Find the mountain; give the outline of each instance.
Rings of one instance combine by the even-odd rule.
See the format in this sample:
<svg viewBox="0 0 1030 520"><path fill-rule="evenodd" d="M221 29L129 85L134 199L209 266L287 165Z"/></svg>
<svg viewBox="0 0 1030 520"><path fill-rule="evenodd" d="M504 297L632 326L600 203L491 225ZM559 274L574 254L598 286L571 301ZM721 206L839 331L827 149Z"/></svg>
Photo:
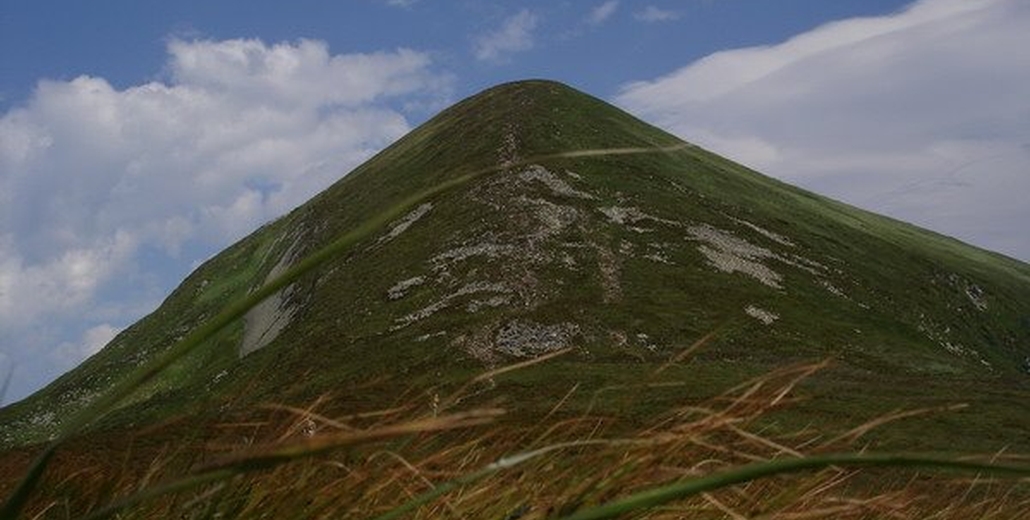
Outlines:
<svg viewBox="0 0 1030 520"><path fill-rule="evenodd" d="M331 394L335 410L388 408L407 398L435 406L440 396L486 371L564 349L572 350L551 361L478 384L473 401L504 404L518 417L534 417L576 389L567 406L638 418L683 396L710 396L758 374L796 363L829 360L829 366L804 382L805 402L776 419L781 428L805 424L838 425L894 411L966 403L968 408L913 420L881 435L884 444L915 448L997 450L1006 446L1028 449L1026 403L1030 388L1030 265L784 184L683 141L612 106L557 82L523 81L494 87L448 108L291 213L264 226L196 269L154 312L120 334L100 352L31 397L0 410L0 442L12 446L44 440L68 417L136 368L159 355L224 308L354 229L370 229L372 233L273 295L137 392L94 428L103 431L133 431L168 422L212 423L227 414L271 402L300 407ZM678 386L651 387L643 404L627 407L617 388L638 383L665 365Z"/></svg>

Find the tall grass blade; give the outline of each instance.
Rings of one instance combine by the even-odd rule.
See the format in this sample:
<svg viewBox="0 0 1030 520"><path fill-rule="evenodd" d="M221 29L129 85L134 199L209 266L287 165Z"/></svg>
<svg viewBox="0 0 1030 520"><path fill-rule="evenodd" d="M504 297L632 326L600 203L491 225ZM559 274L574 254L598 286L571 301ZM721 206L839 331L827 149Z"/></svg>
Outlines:
<svg viewBox="0 0 1030 520"><path fill-rule="evenodd" d="M477 471L470 473L440 484L382 515L375 517L370 520L392 520L412 511L461 486L473 483L494 473L514 467L545 454L558 450L594 444L608 444L616 441L580 441L551 445L539 449L502 458Z"/></svg>
<svg viewBox="0 0 1030 520"><path fill-rule="evenodd" d="M615 518L626 513L643 511L666 503L737 484L744 483L775 475L810 470L822 469L831 466L926 468L1007 476L1030 477L1030 466L1016 466L894 454L859 454L845 453L799 458L787 458L746 465L719 472L709 476L682 481L640 492L620 500L580 511L565 517L560 520L591 520Z"/></svg>
<svg viewBox="0 0 1030 520"><path fill-rule="evenodd" d="M337 448L417 433L435 432L484 424L500 414L500 410L480 410L465 413L420 420L363 431L345 433L314 438L307 441L283 446L268 447L229 457L200 469L187 477L164 484L148 488L117 501L84 518L90 520L105 518L134 505L162 495L183 491L242 474L265 469L303 458L315 456Z"/></svg>
<svg viewBox="0 0 1030 520"><path fill-rule="evenodd" d="M128 497L119 500L82 518L82 520L98 520L110 517L127 508L147 500L164 495L183 491L207 484L226 480L240 472L229 469L224 469L204 473L194 474L186 478L162 485L150 487Z"/></svg>
<svg viewBox="0 0 1030 520"><path fill-rule="evenodd" d="M32 492L38 484L50 460L56 452L57 444L51 444L45 448L43 452L36 458L27 473L22 479L14 491L4 504L0 512L0 520L12 520L16 519L27 502Z"/></svg>
<svg viewBox="0 0 1030 520"><path fill-rule="evenodd" d="M368 430L313 437L307 440L287 445L262 448L229 457L203 469L212 470L227 468L235 468L246 471L261 469L304 457L309 457L342 447L418 433L434 432L483 425L503 414L503 410L495 409L487 409L430 418Z"/></svg>

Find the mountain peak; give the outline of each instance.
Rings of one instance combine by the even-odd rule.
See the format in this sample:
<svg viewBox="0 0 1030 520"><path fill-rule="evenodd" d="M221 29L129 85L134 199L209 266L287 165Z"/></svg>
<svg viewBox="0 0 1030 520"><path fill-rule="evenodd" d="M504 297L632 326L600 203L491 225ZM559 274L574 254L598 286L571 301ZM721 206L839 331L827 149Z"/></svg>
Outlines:
<svg viewBox="0 0 1030 520"><path fill-rule="evenodd" d="M525 383L505 390L528 400L536 393L560 394L581 383L596 392L665 363L688 345L716 330L722 331L699 356L698 377L730 377L801 359L835 358L840 366L827 391L876 381L917 379L931 393L940 374L973 388L984 378L1025 385L1024 360L1030 339L1030 267L800 190L693 146L606 103L555 81L527 80L496 86L448 108L288 215L265 226L198 268L154 313L122 333L101 352L30 399L2 411L9 442L37 439L56 428L63 411L78 407L218 312L339 238L363 229L360 241L266 300L137 395L110 422L156 420L184 410L205 410L200 395L244 405L265 399L302 401L347 381L395 381L436 386L497 365L564 349L574 353L562 373L532 372ZM378 398L386 408L397 397L384 385Z"/></svg>

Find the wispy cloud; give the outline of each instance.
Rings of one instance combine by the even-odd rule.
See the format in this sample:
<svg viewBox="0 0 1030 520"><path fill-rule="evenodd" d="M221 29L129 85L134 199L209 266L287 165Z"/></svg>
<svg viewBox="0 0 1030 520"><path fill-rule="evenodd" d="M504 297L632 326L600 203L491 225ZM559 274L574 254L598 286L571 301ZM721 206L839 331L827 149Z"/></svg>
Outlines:
<svg viewBox="0 0 1030 520"><path fill-rule="evenodd" d="M680 18L680 13L672 10L662 9L653 5L648 5L642 10L634 13L634 18L640 21L647 22L660 22L676 20Z"/></svg>
<svg viewBox="0 0 1030 520"><path fill-rule="evenodd" d="M602 24L610 18L616 11L619 5L619 0L608 0L599 5L592 10L588 16L587 23L591 25L598 25Z"/></svg>
<svg viewBox="0 0 1030 520"><path fill-rule="evenodd" d="M518 13L507 18L498 29L480 36L474 43L474 54L477 59L483 61L501 61L509 54L529 50L534 46L534 32L538 23L538 16L528 10L524 9Z"/></svg>
<svg viewBox="0 0 1030 520"><path fill-rule="evenodd" d="M1025 226L1030 220L1030 206L1024 199L1030 188L1030 150L1026 146L1030 132L1030 69L1016 49L1030 48L1030 10L1022 0L971 2L964 0L921 0L904 11L887 16L851 19L828 24L775 45L718 52L660 78L625 85L617 102L688 139L781 178L849 202L957 236L1029 260L1030 244Z"/></svg>

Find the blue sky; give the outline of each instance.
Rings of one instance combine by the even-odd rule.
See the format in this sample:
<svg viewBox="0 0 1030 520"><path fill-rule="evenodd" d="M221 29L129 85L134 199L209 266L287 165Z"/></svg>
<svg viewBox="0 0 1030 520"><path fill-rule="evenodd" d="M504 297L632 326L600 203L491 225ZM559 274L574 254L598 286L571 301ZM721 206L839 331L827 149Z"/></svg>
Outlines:
<svg viewBox="0 0 1030 520"><path fill-rule="evenodd" d="M556 79L614 103L685 138L786 181L1025 260L1030 259L1030 203L1030 53L1030 4L1021 0L711 0L486 2L473 0L237 1L208 2L0 0L0 374L13 373L4 403L25 396L102 347L116 333L152 310L198 263L266 221L295 207L443 107L498 82L533 77Z"/></svg>
<svg viewBox="0 0 1030 520"><path fill-rule="evenodd" d="M600 95L612 94L624 81L658 76L710 53L725 49L775 43L832 19L890 13L906 5L898 0L791 0L765 1L687 0L656 2L555 1L511 2L417 0L413 1L357 0L343 2L326 0L201 2L193 1L106 0L102 2L35 0L2 0L0 10L0 56L4 65L0 80L5 109L27 99L39 78L70 79L82 74L103 77L115 87L124 88L160 77L168 38L220 40L257 37L268 44L305 38L325 41L333 53L369 52L404 47L433 53L434 63L459 75L455 93L458 98L502 81L538 76L565 81ZM533 47L485 61L475 59L474 41L495 31L524 10L536 21L529 34ZM605 19L590 19L592 13L606 4L614 6ZM649 10L656 19L650 23L639 20Z"/></svg>

